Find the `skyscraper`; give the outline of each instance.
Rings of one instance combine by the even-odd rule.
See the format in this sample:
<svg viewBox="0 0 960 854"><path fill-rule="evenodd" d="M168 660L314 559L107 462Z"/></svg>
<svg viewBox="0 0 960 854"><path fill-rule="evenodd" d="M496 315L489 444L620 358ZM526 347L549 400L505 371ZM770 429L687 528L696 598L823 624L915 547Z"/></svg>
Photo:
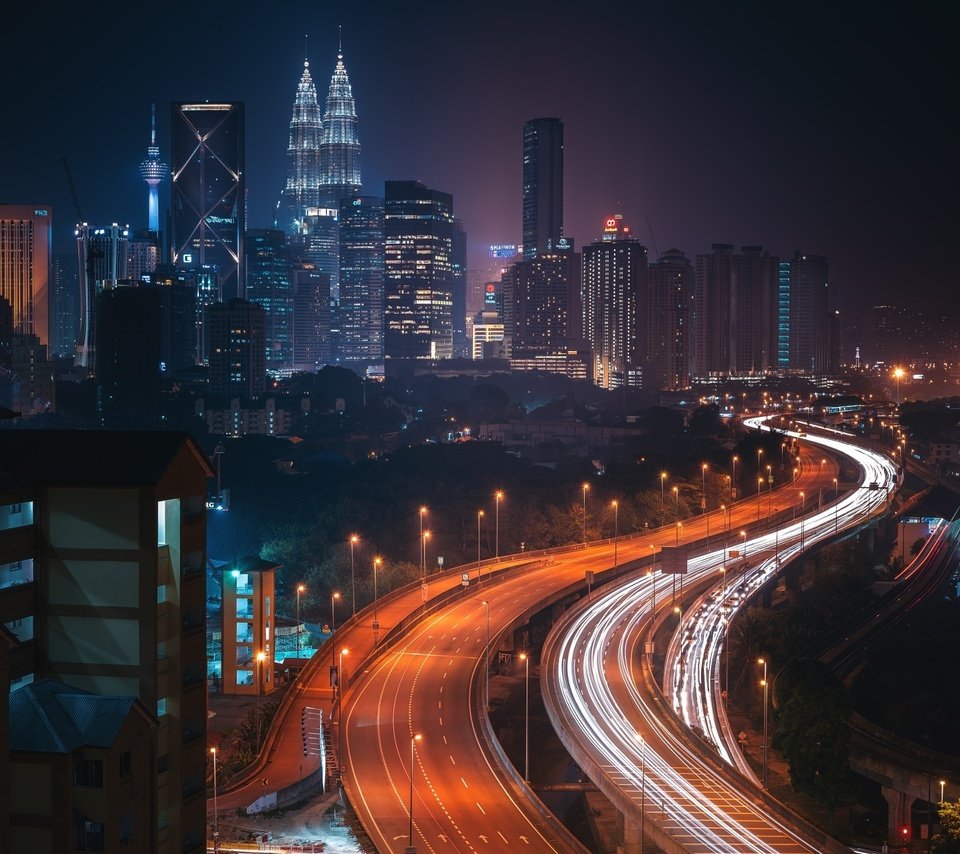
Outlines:
<svg viewBox="0 0 960 854"><path fill-rule="evenodd" d="M652 377L643 377L642 366L647 350L649 321L647 275L647 250L632 234L619 215L606 217L602 239L584 247L582 256L583 328L585 337L590 344L593 356L595 382L604 389L626 386L650 386Z"/></svg>
<svg viewBox="0 0 960 854"><path fill-rule="evenodd" d="M254 397L264 393L266 384L265 350L264 337L265 313L262 307L249 301L234 298L224 303L216 303L207 310L207 321L209 340L210 389L213 393L229 397Z"/></svg>
<svg viewBox="0 0 960 854"><path fill-rule="evenodd" d="M159 211L158 188L159 183L167 178L170 173L168 165L159 158L159 147L156 142L156 111L154 103L152 107L151 122L151 139L146 158L140 165L140 174L148 186L148 230L155 233L159 232Z"/></svg>
<svg viewBox="0 0 960 854"><path fill-rule="evenodd" d="M450 358L453 353L453 330L452 309L454 280L453 269L454 237L453 198L450 194L430 189L418 181L387 181L385 185L384 211L385 233L385 330L384 349L386 358Z"/></svg>
<svg viewBox="0 0 960 854"><path fill-rule="evenodd" d="M287 154L287 181L277 206L275 226L289 235L302 234L306 227L305 218L308 209L319 207L320 168L320 154L322 123L316 88L309 72L309 63L305 58L302 76L297 87L290 126Z"/></svg>
<svg viewBox="0 0 960 854"><path fill-rule="evenodd" d="M831 309L831 294L828 282L828 261L824 256L803 254L797 251L789 263L789 368L813 375L825 375L835 371L832 342L834 325Z"/></svg>
<svg viewBox="0 0 960 854"><path fill-rule="evenodd" d="M177 102L172 105L172 261L181 266L208 265L218 267L223 297L244 296L245 279L243 241L246 226L245 207L244 106L242 102L218 103L199 103Z"/></svg>
<svg viewBox="0 0 960 854"><path fill-rule="evenodd" d="M648 352L654 366L659 387L676 390L688 388L690 384L691 339L690 327L693 304L694 270L684 253L674 248L664 253L658 261L649 265L649 275L651 331Z"/></svg>
<svg viewBox="0 0 960 854"><path fill-rule="evenodd" d="M10 303L13 315L13 331L22 335L36 335L41 345L50 344L49 304L50 298L49 290L50 270L52 258L52 212L48 205L12 205L0 204L0 295Z"/></svg>
<svg viewBox="0 0 960 854"><path fill-rule="evenodd" d="M554 251L563 233L563 124L558 118L537 118L527 122L523 129L522 166L522 222L523 260L529 260L539 254Z"/></svg>
<svg viewBox="0 0 960 854"><path fill-rule="evenodd" d="M694 351L695 373L700 376L720 375L730 376L763 374L774 366L777 358L777 331L779 260L757 246L743 246L740 254L735 254L733 245L714 244L710 253L697 256L693 322L695 346Z"/></svg>
<svg viewBox="0 0 960 854"><path fill-rule="evenodd" d="M340 329L340 357L345 362L381 364L384 356L384 200L366 195L341 199L339 211L340 237L340 300L338 314Z"/></svg>
<svg viewBox="0 0 960 854"><path fill-rule="evenodd" d="M293 326L294 296L291 275L291 261L283 231L276 229L248 229L245 243L247 280L247 298L263 307L266 313L265 326L266 370L273 375L289 374L292 370L293 360Z"/></svg>
<svg viewBox="0 0 960 854"><path fill-rule="evenodd" d="M68 254L58 254L53 257L50 311L50 346L52 356L74 356L79 335L81 298L77 256L75 252Z"/></svg>
<svg viewBox="0 0 960 854"><path fill-rule="evenodd" d="M104 286L128 277L129 239L130 235L128 227L114 223L109 226L94 226L85 223L77 225L76 232L80 281L80 330L75 365L86 369L92 376L95 372L96 321L97 297Z"/></svg>
<svg viewBox="0 0 960 854"><path fill-rule="evenodd" d="M330 293L329 276L321 272L310 262L298 262L293 265L292 277L293 289L293 370L312 373L331 362L330 322Z"/></svg>
<svg viewBox="0 0 960 854"><path fill-rule="evenodd" d="M338 53L336 66L331 77L325 108L320 149L320 207L337 208L341 199L359 193L361 189L360 144L357 129L357 117L351 85L344 65L342 53Z"/></svg>

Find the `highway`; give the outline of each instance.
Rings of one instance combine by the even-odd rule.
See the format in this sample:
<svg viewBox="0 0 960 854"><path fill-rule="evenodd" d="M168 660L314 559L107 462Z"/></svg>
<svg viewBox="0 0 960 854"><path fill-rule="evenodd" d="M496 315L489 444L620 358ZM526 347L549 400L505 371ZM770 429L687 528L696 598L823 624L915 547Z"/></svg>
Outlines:
<svg viewBox="0 0 960 854"><path fill-rule="evenodd" d="M538 802L515 771L504 768L485 728L485 718L479 704L487 654L500 647L499 637L550 603L572 595L583 585L585 571L609 572L614 563L614 545L607 543L558 552L514 573L488 579L412 627L367 668L346 694L344 718L344 790L378 851L403 851L410 841L422 851L468 851L517 847L537 851L578 850L578 844L538 809ZM726 539L731 550L740 542L739 529L757 523L758 501L748 497L725 513L721 511L685 520L680 530L672 527L618 540L615 557L621 574L636 571L662 546L706 539L708 524L715 542ZM788 507L804 489L810 496L837 474L832 462L824 472L820 454L806 448L801 454L801 471L794 485L772 492L779 506ZM413 784L413 818L410 823L411 780ZM485 601L490 602L488 633ZM731 829L745 826L731 820ZM661 591L668 586L660 577ZM599 589L592 596L600 602Z"/></svg>
<svg viewBox="0 0 960 854"><path fill-rule="evenodd" d="M654 619L665 620L663 599L658 600L657 615L652 607L656 574L619 585L572 609L550 634L542 663L542 688L551 719L564 744L585 771L626 815L636 830L643 822L648 835L668 850L719 852L783 852L832 850L834 844L812 828L802 828L794 817L777 815L770 802L761 798L731 739L720 697L720 671L724 627L733 612L802 548L861 523L871 514L882 512L896 481L896 469L886 456L854 447L833 438L812 436L802 441L850 457L861 470L860 488L845 492L836 503L748 540L744 548L752 559L742 575L729 578L721 570L730 554L725 550L705 550L689 561L688 590L697 590L695 603L680 602L679 627L669 647L665 669L667 688L662 698L643 663L645 644ZM727 768L689 747L690 737L663 708L664 700L686 724L699 726L731 767ZM747 426L767 426L759 418ZM708 579L711 589L699 593Z"/></svg>

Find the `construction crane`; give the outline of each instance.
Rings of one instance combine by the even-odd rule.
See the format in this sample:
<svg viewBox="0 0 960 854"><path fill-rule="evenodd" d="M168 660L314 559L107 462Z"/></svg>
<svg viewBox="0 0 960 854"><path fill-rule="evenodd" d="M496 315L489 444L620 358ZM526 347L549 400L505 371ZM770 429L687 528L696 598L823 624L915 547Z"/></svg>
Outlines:
<svg viewBox="0 0 960 854"><path fill-rule="evenodd" d="M77 221L79 225L85 221L82 213L71 170L67 158L63 156L62 160L77 215Z"/></svg>

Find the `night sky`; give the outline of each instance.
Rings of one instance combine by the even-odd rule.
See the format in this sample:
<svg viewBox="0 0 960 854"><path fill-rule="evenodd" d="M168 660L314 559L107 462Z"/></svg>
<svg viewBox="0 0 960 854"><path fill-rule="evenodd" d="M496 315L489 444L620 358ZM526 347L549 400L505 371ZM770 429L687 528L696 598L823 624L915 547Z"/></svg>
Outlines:
<svg viewBox="0 0 960 854"><path fill-rule="evenodd" d="M602 216L620 211L652 252L678 247L692 258L715 242L762 245L784 257L796 250L827 255L844 312L887 300L931 309L943 298L952 309L958 281L957 53L949 4L817 4L452 2L279 3L70 4L55 11L5 11L0 172L0 202L50 204L54 209L57 251L69 251L76 213L61 160L68 157L85 219L146 225L147 193L137 169L147 150L151 101L157 102L161 156L169 162L169 102L177 100L243 100L246 105L249 226L267 226L283 183L290 114L304 56L304 34L321 105L336 58L338 23L343 25L344 56L357 104L365 193L381 195L384 179L415 178L454 195L455 210L468 232L471 265L484 264L487 243L520 241L520 153L522 124L534 116L558 116L565 123L565 231L579 246L598 238Z"/></svg>

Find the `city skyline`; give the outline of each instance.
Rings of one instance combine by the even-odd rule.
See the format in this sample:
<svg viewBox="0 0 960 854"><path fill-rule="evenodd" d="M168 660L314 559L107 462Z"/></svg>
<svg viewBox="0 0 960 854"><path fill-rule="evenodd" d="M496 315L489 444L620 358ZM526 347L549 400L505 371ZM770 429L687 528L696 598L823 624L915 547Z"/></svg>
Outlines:
<svg viewBox="0 0 960 854"><path fill-rule="evenodd" d="M580 247L597 239L606 214L623 213L654 260L673 247L693 257L719 242L763 246L776 256L790 257L795 250L827 256L843 311L886 300L932 308L956 280L945 256L957 223L949 204L957 170L946 150L954 117L946 110L954 60L946 50L946 23L932 7L884 18L806 5L804 18L777 17L748 5L726 15L703 3L677 9L638 8L625 28L583 7L486 7L430 16L427 2L405 10L375 4L379 14L339 11L281 24L271 19L220 21L211 10L193 9L189 27L175 14L158 17L137 41L119 38L140 20L130 9L96 21L70 10L41 32L26 25L2 61L8 76L28 67L34 84L6 96L7 114L30 131L7 139L0 174L3 202L48 204L54 209L54 250L69 252L76 212L61 158L68 158L85 220L146 226L146 192L138 170L152 103L157 102L159 156L170 160L169 103L180 100L235 99L245 102L249 227L268 227L285 177L291 98L307 57L318 80L326 81L336 62L339 25L364 138L364 193L380 195L385 180L419 180L452 193L469 238L468 267L481 265L487 244L521 242L520 166L516 154L526 120L556 115L565 127L565 231ZM88 98L75 98L77 73L90 80L116 77L108 133ZM150 62L171 44L190 62ZM161 229L170 203L169 187L161 187Z"/></svg>

